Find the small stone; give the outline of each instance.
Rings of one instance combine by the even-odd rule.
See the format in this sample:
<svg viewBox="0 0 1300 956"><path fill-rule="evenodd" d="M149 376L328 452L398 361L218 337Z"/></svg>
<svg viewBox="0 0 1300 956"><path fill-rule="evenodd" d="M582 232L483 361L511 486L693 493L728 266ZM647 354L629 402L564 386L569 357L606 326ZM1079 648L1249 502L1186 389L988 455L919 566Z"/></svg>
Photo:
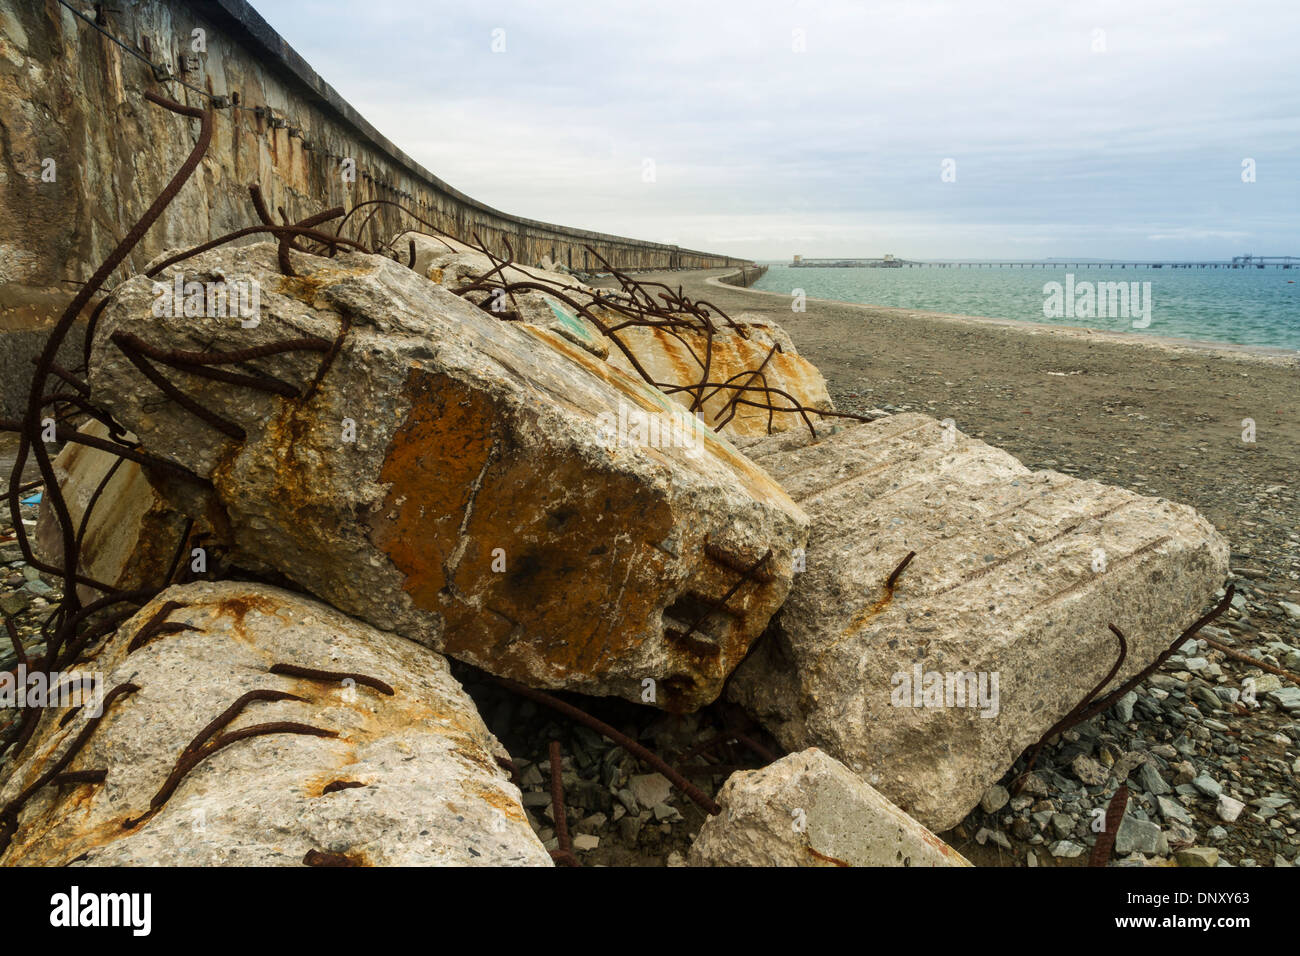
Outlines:
<svg viewBox="0 0 1300 956"><path fill-rule="evenodd" d="M682 821L682 817L679 811L674 807L666 803L658 803L651 810L656 821L670 823Z"/></svg>
<svg viewBox="0 0 1300 956"><path fill-rule="evenodd" d="M1300 620L1300 605L1286 601L1280 601L1279 606L1290 619L1294 620Z"/></svg>
<svg viewBox="0 0 1300 956"><path fill-rule="evenodd" d="M1177 821L1192 827L1196 821L1187 810L1177 801L1170 797L1160 795L1157 799L1157 804L1162 817L1167 821Z"/></svg>
<svg viewBox="0 0 1300 956"><path fill-rule="evenodd" d="M1142 789L1156 796L1170 793L1171 789L1158 770L1152 763L1148 762L1137 768L1137 780Z"/></svg>
<svg viewBox="0 0 1300 956"><path fill-rule="evenodd" d="M1127 723L1133 720L1134 707L1138 699L1137 692L1130 691L1117 700L1114 706L1115 713L1118 719L1123 723Z"/></svg>
<svg viewBox="0 0 1300 956"><path fill-rule="evenodd" d="M596 850L600 843L600 837L589 834L578 834L572 840L573 850L580 852L588 852Z"/></svg>
<svg viewBox="0 0 1300 956"><path fill-rule="evenodd" d="M1085 848L1079 844L1066 840L1059 840L1049 846L1049 851L1053 857L1070 859L1078 857L1083 854ZM1032 866L1036 865L1036 858L1035 862L1028 864ZM1031 852L1029 857L1033 858L1034 854Z"/></svg>
<svg viewBox="0 0 1300 956"><path fill-rule="evenodd" d="M641 812L641 807L636 797L629 788L623 788L617 791L616 797L619 802L632 817L638 816Z"/></svg>
<svg viewBox="0 0 1300 956"><path fill-rule="evenodd" d="M1228 831L1224 827L1216 825L1207 832L1207 838L1211 840L1218 841L1225 839L1228 835Z"/></svg>
<svg viewBox="0 0 1300 956"><path fill-rule="evenodd" d="M1084 754L1079 754L1070 765L1077 779L1089 786L1099 786L1105 783L1108 777L1107 771L1094 759Z"/></svg>
<svg viewBox="0 0 1300 956"><path fill-rule="evenodd" d="M1220 855L1218 850L1214 848L1197 846L1179 850L1175 853L1175 859L1180 867L1214 867L1218 864Z"/></svg>
<svg viewBox="0 0 1300 956"><path fill-rule="evenodd" d="M1222 787L1216 780L1205 774L1200 774L1189 782L1204 795L1212 798L1217 797L1222 793Z"/></svg>
<svg viewBox="0 0 1300 956"><path fill-rule="evenodd" d="M1172 848L1182 848L1197 844L1198 836L1196 830L1192 827L1175 820L1166 822L1165 833L1168 844Z"/></svg>
<svg viewBox="0 0 1300 956"><path fill-rule="evenodd" d="M1256 695L1263 695L1279 689L1283 686L1281 678L1273 674L1265 674L1258 677L1252 678Z"/></svg>
<svg viewBox="0 0 1300 956"><path fill-rule="evenodd" d="M629 782L629 788L632 794L640 805L648 809L653 809L656 805L664 803L669 799L672 789L671 782L660 773L633 775Z"/></svg>
<svg viewBox="0 0 1300 956"><path fill-rule="evenodd" d="M1140 751L1130 751L1121 755L1110 768L1110 773L1119 782L1124 782L1136 768L1145 764L1148 759L1148 755Z"/></svg>
<svg viewBox="0 0 1300 956"><path fill-rule="evenodd" d="M1226 822L1235 822L1244 808L1244 803L1231 797L1221 792L1218 797L1218 805L1217 809L1220 819Z"/></svg>
<svg viewBox="0 0 1300 956"><path fill-rule="evenodd" d="M1139 852L1146 856L1166 855L1168 851L1167 842L1160 828L1157 824L1126 815L1122 821L1116 837L1115 852L1124 857L1132 852Z"/></svg>
<svg viewBox="0 0 1300 956"><path fill-rule="evenodd" d="M1287 686L1269 692L1266 697L1287 712L1300 710L1300 688L1292 686Z"/></svg>
<svg viewBox="0 0 1300 956"><path fill-rule="evenodd" d="M1051 792L1041 775L1036 772L1029 772L1023 779L1022 790L1024 794L1032 796L1046 796Z"/></svg>
<svg viewBox="0 0 1300 956"><path fill-rule="evenodd" d="M991 814L996 812L1006 805L1010 799L1009 791L1003 786L996 784L987 789L981 799L980 805L985 812Z"/></svg>
<svg viewBox="0 0 1300 956"><path fill-rule="evenodd" d="M627 815L620 819L618 823L619 832L623 842L630 845L635 846L638 840L642 824L641 818L633 815Z"/></svg>

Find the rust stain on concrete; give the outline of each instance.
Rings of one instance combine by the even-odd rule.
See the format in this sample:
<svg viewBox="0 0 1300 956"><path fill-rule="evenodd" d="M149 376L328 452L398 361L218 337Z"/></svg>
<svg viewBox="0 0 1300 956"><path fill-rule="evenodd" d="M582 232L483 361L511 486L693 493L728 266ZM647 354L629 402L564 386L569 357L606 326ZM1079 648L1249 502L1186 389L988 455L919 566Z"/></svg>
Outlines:
<svg viewBox="0 0 1300 956"><path fill-rule="evenodd" d="M372 539L406 577L405 588L417 606L445 616L444 650L452 656L495 662L494 671L537 677L522 670L525 661L544 661L556 677L575 670L599 673L634 650L648 631L657 626L666 556L652 543L667 538L675 525L666 502L629 476L571 454L562 457L527 436L541 425L511 420L483 393L445 375L413 368L404 389L410 411L390 442L379 479L391 485ZM633 541L623 515L637 515Z"/></svg>

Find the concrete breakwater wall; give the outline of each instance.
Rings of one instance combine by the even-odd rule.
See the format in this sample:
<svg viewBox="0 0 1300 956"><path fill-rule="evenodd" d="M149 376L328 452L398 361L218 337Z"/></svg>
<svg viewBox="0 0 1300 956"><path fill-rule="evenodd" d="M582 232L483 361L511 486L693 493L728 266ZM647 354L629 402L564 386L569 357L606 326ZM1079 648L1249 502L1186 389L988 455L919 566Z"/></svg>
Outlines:
<svg viewBox="0 0 1300 956"><path fill-rule="evenodd" d="M727 275L720 276L718 280L726 284L746 288L751 286L768 271L768 267L764 265L751 265L743 265L738 271Z"/></svg>
<svg viewBox="0 0 1300 956"><path fill-rule="evenodd" d="M469 241L475 234L492 251L531 265L546 257L579 272L602 269L587 245L622 270L712 268L743 264L745 260L533 221L495 210L450 187L401 151L352 108L243 0L143 0L99 8L50 0L0 0L0 373L4 415L13 416L38 341L83 282L139 218L190 153L199 124L146 101L150 90L192 107L213 109L213 139L200 167L107 286L169 248L188 246L258 222L247 187L259 183L273 217L281 206L291 221L339 204L349 208L376 198L400 202L442 230ZM373 210L379 210L363 231L363 242L374 243L413 223L392 207L372 206L352 219L349 230Z"/></svg>

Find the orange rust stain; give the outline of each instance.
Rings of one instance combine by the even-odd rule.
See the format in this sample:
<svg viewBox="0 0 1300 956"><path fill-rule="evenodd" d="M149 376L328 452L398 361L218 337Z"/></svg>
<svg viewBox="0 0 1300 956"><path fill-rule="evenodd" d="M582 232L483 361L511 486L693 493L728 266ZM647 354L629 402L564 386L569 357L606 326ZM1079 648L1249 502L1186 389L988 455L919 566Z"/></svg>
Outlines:
<svg viewBox="0 0 1300 956"><path fill-rule="evenodd" d="M610 361L601 361L561 337L555 336L547 337L542 331L530 326L521 326L525 330L584 367L621 393L622 397L642 410L653 413L666 412L670 407L668 402L689 407L690 399L685 392L670 396L656 392L633 370L617 347L610 347ZM736 473L746 491L760 500L779 502L788 510L799 514L797 506L780 485L755 464L735 450L729 442L709 429L704 429L698 434L706 453L725 461ZM697 381L700 370L697 364L695 374L689 381ZM629 340L629 346L636 355L634 343ZM653 378L656 373L647 369ZM594 410L581 409L589 414Z"/></svg>
<svg viewBox="0 0 1300 956"><path fill-rule="evenodd" d="M882 590L882 594L877 600L857 614L843 631L842 637L847 637L862 629L873 619L886 609L892 601L896 589L896 585L892 587L886 585Z"/></svg>
<svg viewBox="0 0 1300 956"><path fill-rule="evenodd" d="M234 618L234 626L239 627L243 626L244 620L250 612L256 611L272 617L285 608L284 604L262 595L246 593L220 599L214 603L199 606L212 609L216 614Z"/></svg>
<svg viewBox="0 0 1300 956"><path fill-rule="evenodd" d="M404 389L411 408L407 418L391 439L379 479L392 484L381 514L391 519L379 524L375 541L407 576L405 588L418 606L430 610L440 609L439 593L448 585L444 569L457 540L460 523L474 496L473 488L498 437L487 398L444 375L411 370Z"/></svg>
<svg viewBox="0 0 1300 956"><path fill-rule="evenodd" d="M473 779L461 781L460 788L469 798L481 800L502 813L507 818L516 822L523 823L527 819L522 809L517 802L507 794L496 788Z"/></svg>
<svg viewBox="0 0 1300 956"><path fill-rule="evenodd" d="M821 853L810 846L805 848L809 854L822 861L833 864L837 867L847 868L853 865L838 858Z"/></svg>
<svg viewBox="0 0 1300 956"><path fill-rule="evenodd" d="M444 375L413 368L405 385L411 411L390 442L379 480L392 483L372 539L406 576L405 588L419 607L444 614L444 650L451 655L496 662L496 672L530 677L526 662L543 661L558 675L575 670L600 673L634 648L657 625L657 583L668 559L652 544L667 537L673 525L668 505L633 477L611 470L601 474L573 456L551 456L544 444L527 445L522 437L542 431L534 421L508 421L484 394ZM636 540L617 540L628 527L624 515L635 515ZM505 550L504 572L494 550Z"/></svg>
<svg viewBox="0 0 1300 956"><path fill-rule="evenodd" d="M280 277L279 291L310 305L318 298L322 289L336 284L345 278L369 275L373 272L374 268L343 269L331 267L321 267L306 275Z"/></svg>

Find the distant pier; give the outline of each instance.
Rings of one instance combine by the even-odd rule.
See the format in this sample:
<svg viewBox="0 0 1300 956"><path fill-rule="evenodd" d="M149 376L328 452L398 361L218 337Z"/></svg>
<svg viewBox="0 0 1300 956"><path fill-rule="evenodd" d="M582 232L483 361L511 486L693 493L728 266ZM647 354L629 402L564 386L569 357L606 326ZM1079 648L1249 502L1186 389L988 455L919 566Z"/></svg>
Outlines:
<svg viewBox="0 0 1300 956"><path fill-rule="evenodd" d="M955 260L933 261L899 259L892 256L880 258L806 258L796 255L791 265L796 268L1003 268L1084 269L1088 268L1127 269L1244 269L1249 268L1264 269L1268 267L1287 269L1300 266L1300 256L1263 256L1245 255L1235 257L1231 260L1127 261L1087 261L1037 260L1015 261L987 260Z"/></svg>

